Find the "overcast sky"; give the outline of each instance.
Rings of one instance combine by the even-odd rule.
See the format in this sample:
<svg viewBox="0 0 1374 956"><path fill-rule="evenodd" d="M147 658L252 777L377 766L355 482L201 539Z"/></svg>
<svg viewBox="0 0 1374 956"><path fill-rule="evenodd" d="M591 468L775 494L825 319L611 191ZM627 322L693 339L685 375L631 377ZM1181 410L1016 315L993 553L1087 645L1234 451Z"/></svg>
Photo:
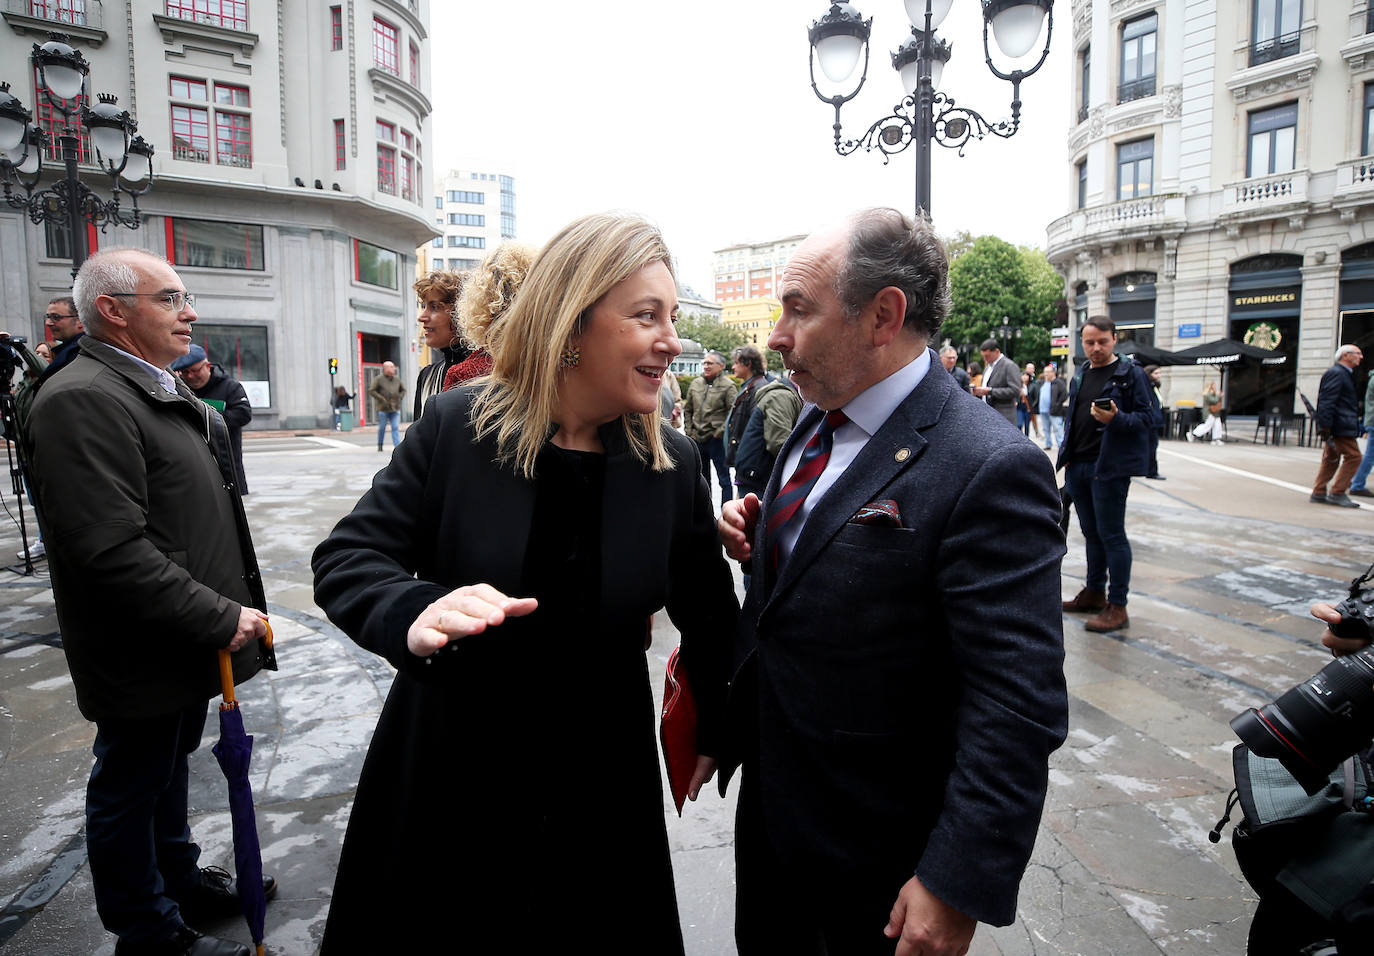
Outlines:
<svg viewBox="0 0 1374 956"><path fill-rule="evenodd" d="M880 153L838 156L833 149L833 109L816 98L809 84L807 26L829 9L826 0L742 0L736 3L609 1L581 5L560 0L431 2L432 132L428 151L435 175L473 161L516 177L518 238L538 245L578 215L610 209L635 211L658 223L679 263L681 278L709 298L713 249L804 232L868 205L914 208L914 146L884 165ZM1022 129L1010 141L993 137L967 145L965 156L934 146L932 213L938 230L946 236L962 229L1044 247L1046 224L1069 211L1071 178L1065 141L1071 120L1071 19L1060 0L1049 61L1022 86ZM983 59L980 3L956 0L939 34L955 46L940 89L991 120L1010 117L1011 85L992 76ZM902 94L888 55L911 31L901 0L859 0L857 8L874 23L867 84L842 112L845 137L856 136L895 107Z"/></svg>

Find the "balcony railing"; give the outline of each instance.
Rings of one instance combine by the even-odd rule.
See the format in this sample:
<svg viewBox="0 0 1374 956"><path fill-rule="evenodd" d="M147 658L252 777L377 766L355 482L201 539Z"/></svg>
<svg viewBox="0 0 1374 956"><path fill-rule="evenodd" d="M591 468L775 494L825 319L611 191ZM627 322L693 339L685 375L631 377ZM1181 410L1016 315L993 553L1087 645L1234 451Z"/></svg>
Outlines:
<svg viewBox="0 0 1374 956"><path fill-rule="evenodd" d="M174 159L200 163L211 163L209 149L198 149L185 145L174 144L172 150Z"/></svg>
<svg viewBox="0 0 1374 956"><path fill-rule="evenodd" d="M1253 42L1250 48L1249 64L1253 66L1296 55L1300 50L1301 33L1296 31L1277 37L1273 37Z"/></svg>
<svg viewBox="0 0 1374 956"><path fill-rule="evenodd" d="M1121 228L1148 223L1147 221L1164 218L1167 195L1153 195L1135 199L1121 201L1086 210L1086 225L1089 231L1096 232L1104 227Z"/></svg>
<svg viewBox="0 0 1374 956"><path fill-rule="evenodd" d="M1362 197L1366 199L1374 195L1374 157L1365 157L1339 164L1336 169L1336 183L1333 198L1337 200L1354 197Z"/></svg>
<svg viewBox="0 0 1374 956"><path fill-rule="evenodd" d="M93 2L88 5L94 7L94 23L88 13L86 0L12 0L6 6L12 12L23 12L31 16L61 23L86 26L100 26L100 8L98 3Z"/></svg>
<svg viewBox="0 0 1374 956"><path fill-rule="evenodd" d="M1307 202L1308 171L1304 170L1293 171L1248 179L1224 186L1223 214L1244 218L1255 217L1264 218L1266 212L1280 213Z"/></svg>
<svg viewBox="0 0 1374 956"><path fill-rule="evenodd" d="M1156 77L1153 75L1135 80L1121 83L1118 88L1118 103L1124 103L1154 95L1156 90Z"/></svg>
<svg viewBox="0 0 1374 956"><path fill-rule="evenodd" d="M1175 234L1182 231L1186 224L1184 208L1185 200L1181 194L1170 193L1142 197L1080 209L1051 223L1047 230L1048 246L1051 254L1059 254L1080 246L1126 238L1144 238Z"/></svg>
<svg viewBox="0 0 1374 956"><path fill-rule="evenodd" d="M218 164L239 168L251 168L252 164L251 159L251 154L247 153L226 152L218 154Z"/></svg>

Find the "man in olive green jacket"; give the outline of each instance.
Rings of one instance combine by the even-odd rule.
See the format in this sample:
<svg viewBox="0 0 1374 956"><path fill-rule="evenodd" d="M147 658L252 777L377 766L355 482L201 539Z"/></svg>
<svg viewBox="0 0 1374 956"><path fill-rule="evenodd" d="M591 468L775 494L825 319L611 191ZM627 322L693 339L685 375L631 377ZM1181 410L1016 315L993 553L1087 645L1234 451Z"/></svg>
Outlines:
<svg viewBox="0 0 1374 956"><path fill-rule="evenodd" d="M398 427L402 398L406 390L397 373L397 367L392 361L383 362L382 374L374 378L367 392L375 401L379 427L377 439L377 451L382 451L386 428L390 424L393 449L399 444L399 431Z"/></svg>
<svg viewBox="0 0 1374 956"><path fill-rule="evenodd" d="M724 441L726 422L737 392L736 386L723 372L726 360L722 353L712 350L706 354L703 364L703 374L691 382L683 411L684 431L698 443L701 454L701 471L709 486L711 465L714 464L721 493L722 503L732 499L733 495Z"/></svg>

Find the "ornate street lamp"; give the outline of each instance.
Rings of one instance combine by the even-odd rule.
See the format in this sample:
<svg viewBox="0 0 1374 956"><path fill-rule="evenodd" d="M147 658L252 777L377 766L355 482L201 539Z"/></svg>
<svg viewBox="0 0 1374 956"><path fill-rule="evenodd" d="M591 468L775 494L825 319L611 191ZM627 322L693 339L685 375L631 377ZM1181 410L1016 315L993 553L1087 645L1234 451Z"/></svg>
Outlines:
<svg viewBox="0 0 1374 956"><path fill-rule="evenodd" d="M969 140L992 134L1008 139L1020 129L1020 83L1040 68L1048 56L1052 25L1052 0L983 0L983 42L986 65L995 76L1012 84L1011 118L990 122L974 110L956 106L954 99L937 90L953 46L934 34L952 7L952 0L904 0L913 35L891 54L892 67L898 72L905 95L888 116L876 121L858 139L843 139L840 107L856 96L866 82L871 18L866 20L850 3L837 1L809 28L811 85L818 98L834 107L834 148L842 155L877 149L887 158L916 143L916 208L918 214L930 212L930 146L932 141L962 153ZM993 62L988 41L989 27L1002 54L1013 59L1025 56L1033 48L1048 15L1044 49L1034 67L1003 72ZM846 83L863 55L863 68L857 85L849 92L826 96L817 85L815 71L817 60L825 77L833 84Z"/></svg>
<svg viewBox="0 0 1374 956"><path fill-rule="evenodd" d="M119 107L116 96L101 93L94 109L80 102L89 65L80 52L69 45L67 35L50 32L48 43L33 46L31 61L37 72L39 94L50 109L62 113L63 129L54 137L66 172L46 189L37 189L43 172L43 154L53 137L32 122L32 114L9 90L9 83L0 83L0 183L7 206L24 210L33 223L60 223L69 229L73 278L88 254L85 226L98 226L103 233L111 224L136 229L142 224L136 200L151 188L153 147L136 134L138 124L132 115ZM78 166L81 148L78 126L73 120L79 115L80 125L89 130L99 168L111 178L111 198L104 201L80 180ZM130 199L130 209L122 206L121 193ZM24 191L22 196L15 194L16 185Z"/></svg>

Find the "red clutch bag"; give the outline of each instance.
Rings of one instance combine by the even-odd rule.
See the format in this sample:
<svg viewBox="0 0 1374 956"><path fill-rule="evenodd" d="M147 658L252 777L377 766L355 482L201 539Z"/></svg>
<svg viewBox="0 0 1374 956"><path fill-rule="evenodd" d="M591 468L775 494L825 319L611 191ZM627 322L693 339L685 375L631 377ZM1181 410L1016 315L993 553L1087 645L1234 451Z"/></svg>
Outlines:
<svg viewBox="0 0 1374 956"><path fill-rule="evenodd" d="M666 668L660 735L666 771L675 806L680 817L698 758L697 743L697 705L685 668L679 661L679 647L670 654Z"/></svg>

